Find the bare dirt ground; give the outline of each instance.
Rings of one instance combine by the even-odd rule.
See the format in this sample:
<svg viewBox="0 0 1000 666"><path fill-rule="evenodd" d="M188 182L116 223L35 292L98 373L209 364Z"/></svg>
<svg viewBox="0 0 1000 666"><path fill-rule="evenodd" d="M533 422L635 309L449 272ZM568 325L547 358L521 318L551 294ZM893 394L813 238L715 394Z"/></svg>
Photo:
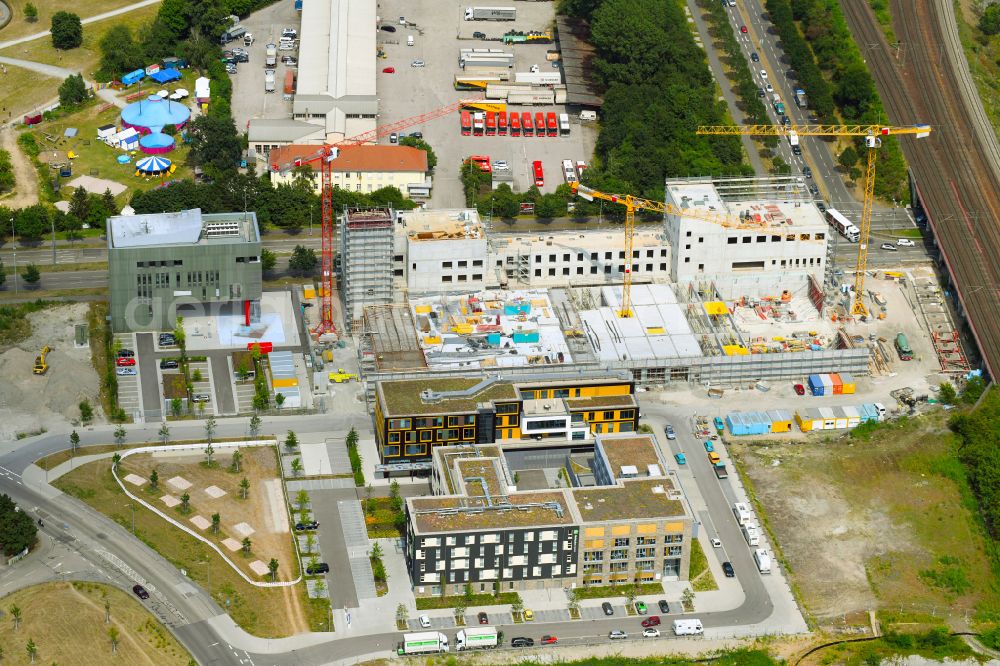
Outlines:
<svg viewBox="0 0 1000 666"><path fill-rule="evenodd" d="M38 186L36 173L29 159L20 149L16 142L16 135L13 129L8 128L0 131L0 147L10 153L15 177L15 188L12 194L0 199L0 203L11 208L20 208L30 206L38 202Z"/></svg>
<svg viewBox="0 0 1000 666"><path fill-rule="evenodd" d="M97 414L101 410L98 397L99 379L91 364L89 347L77 349L74 345L74 324L86 323L88 306L85 302L51 308L27 315L32 327L32 334L25 340L15 346L0 350L0 376L5 380L0 383L0 440L13 439L18 433L37 432L43 427L52 431L54 424L70 423L79 418L78 402L87 398ZM35 358L45 344L53 350L47 356L48 370L45 375L33 375L32 369Z"/></svg>

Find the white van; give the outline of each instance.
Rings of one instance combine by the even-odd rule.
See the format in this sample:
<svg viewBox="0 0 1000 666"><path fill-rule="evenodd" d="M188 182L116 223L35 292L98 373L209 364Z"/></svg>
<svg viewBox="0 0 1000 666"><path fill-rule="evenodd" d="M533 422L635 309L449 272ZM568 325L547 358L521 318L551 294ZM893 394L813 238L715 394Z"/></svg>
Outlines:
<svg viewBox="0 0 1000 666"><path fill-rule="evenodd" d="M411 35L407 37L407 46L414 46L414 37Z"/></svg>
<svg viewBox="0 0 1000 666"><path fill-rule="evenodd" d="M771 557L767 550L763 549L756 549L754 552L754 559L760 573L763 574L771 574Z"/></svg>
<svg viewBox="0 0 1000 666"><path fill-rule="evenodd" d="M689 635L698 635L704 633L702 622L698 619L680 619L673 621L673 628L674 634L678 636Z"/></svg>
<svg viewBox="0 0 1000 666"><path fill-rule="evenodd" d="M579 115L580 121L595 121L597 118L596 112L592 110L582 110Z"/></svg>

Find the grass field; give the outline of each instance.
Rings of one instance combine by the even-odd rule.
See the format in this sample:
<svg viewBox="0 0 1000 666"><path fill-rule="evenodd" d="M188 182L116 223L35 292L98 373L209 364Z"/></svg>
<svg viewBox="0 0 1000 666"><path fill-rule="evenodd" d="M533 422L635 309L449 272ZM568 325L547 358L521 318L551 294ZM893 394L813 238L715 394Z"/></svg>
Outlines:
<svg viewBox="0 0 1000 666"><path fill-rule="evenodd" d="M18 665L30 663L25 647L30 638L37 647L36 664L101 664L114 663L155 666L187 666L191 656L152 615L132 596L113 587L91 583L70 583L58 582L25 588L3 598L0 602L5 610L15 605L21 609L23 619L16 630L8 615L0 625L0 643L5 649L4 664ZM112 626L119 631L117 654L113 656L108 631ZM110 602L111 624L105 624L105 601Z"/></svg>
<svg viewBox="0 0 1000 666"><path fill-rule="evenodd" d="M752 493L764 510L765 525L776 535L784 565L792 572L792 580L810 614L821 623L836 623L845 615L870 609L930 615L960 621L968 614L1000 607L1000 598L962 468L953 453L954 439L945 426L947 413L941 412L883 424L865 441L845 437L803 445L768 442L767 448L740 443L730 447L752 485Z"/></svg>
<svg viewBox="0 0 1000 666"><path fill-rule="evenodd" d="M711 571L700 539L692 539L692 546L690 564L689 579L691 583L692 590L696 592L717 590L718 586Z"/></svg>
<svg viewBox="0 0 1000 666"><path fill-rule="evenodd" d="M4 122L20 119L24 112L41 106L58 96L57 88L62 81L23 68L7 65L5 74L0 74L0 108L7 109L0 117Z"/></svg>
<svg viewBox="0 0 1000 666"><path fill-rule="evenodd" d="M303 596L299 590L300 586L272 589L252 587L239 576L212 550L204 543L171 526L154 513L136 505L135 515L136 537L161 554L176 567L185 569L193 581L210 592L217 602L226 608L236 623L252 634L264 637L277 637L290 635L307 630L308 623L301 605ZM79 467L54 482L54 486L89 505L130 530L132 516L129 501L111 475L110 461L102 460ZM288 571L293 564L286 562L281 565ZM211 570L211 589L208 588L209 566ZM251 487L251 494L263 491L259 488ZM169 477L161 476L161 485Z"/></svg>
<svg viewBox="0 0 1000 666"><path fill-rule="evenodd" d="M133 0L89 0L84 4L67 0L32 0L38 12L38 19L34 22L28 22L24 16L23 11L25 3L15 0L11 0L12 19L8 25L0 31L0 41L6 41L46 31L50 28L52 15L59 11L67 11L79 14L82 19L116 9L131 4Z"/></svg>

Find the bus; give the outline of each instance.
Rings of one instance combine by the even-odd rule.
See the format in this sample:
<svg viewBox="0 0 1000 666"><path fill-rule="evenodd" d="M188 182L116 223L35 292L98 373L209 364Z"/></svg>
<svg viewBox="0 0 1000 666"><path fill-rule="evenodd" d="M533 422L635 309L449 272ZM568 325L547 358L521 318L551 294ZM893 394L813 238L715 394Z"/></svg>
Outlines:
<svg viewBox="0 0 1000 666"><path fill-rule="evenodd" d="M533 168L534 182L535 186L540 187L544 187L544 178L542 166L542 162L537 160L533 162Z"/></svg>
<svg viewBox="0 0 1000 666"><path fill-rule="evenodd" d="M519 137L521 133L520 115L516 112L511 112L510 119L510 135Z"/></svg>
<svg viewBox="0 0 1000 666"><path fill-rule="evenodd" d="M496 125L496 113L492 111L486 112L485 129L485 134L488 136L492 136L496 135L497 130Z"/></svg>
<svg viewBox="0 0 1000 666"><path fill-rule="evenodd" d="M468 111L461 111L461 133L463 136L467 136L471 134L471 113Z"/></svg>
<svg viewBox="0 0 1000 666"><path fill-rule="evenodd" d="M539 111L535 113L534 123L535 125L535 132L536 136L543 137L547 136L545 130L546 126L544 113Z"/></svg>
<svg viewBox="0 0 1000 666"><path fill-rule="evenodd" d="M828 223L850 242L859 242L860 230L843 215L838 211L832 208L828 208L826 212L826 216Z"/></svg>
<svg viewBox="0 0 1000 666"><path fill-rule="evenodd" d="M521 113L521 120L522 132L524 136L533 136L534 132L532 120L530 112L525 111Z"/></svg>
<svg viewBox="0 0 1000 666"><path fill-rule="evenodd" d="M566 136L570 134L570 130L569 117L567 113L560 113L559 116L559 120L560 136Z"/></svg>
<svg viewBox="0 0 1000 666"><path fill-rule="evenodd" d="M502 136L507 135L508 128L507 127L507 111L501 111L498 115L498 134Z"/></svg>
<svg viewBox="0 0 1000 666"><path fill-rule="evenodd" d="M913 355L912 350L909 345L907 337L904 333L899 333L895 339L895 346L899 356L902 361L909 361L913 359Z"/></svg>

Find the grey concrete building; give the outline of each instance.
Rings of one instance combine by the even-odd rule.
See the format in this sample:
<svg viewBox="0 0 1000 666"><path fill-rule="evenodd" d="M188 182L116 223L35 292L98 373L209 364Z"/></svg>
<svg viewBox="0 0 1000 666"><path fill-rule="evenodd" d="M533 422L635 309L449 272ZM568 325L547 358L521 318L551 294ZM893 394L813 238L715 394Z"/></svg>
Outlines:
<svg viewBox="0 0 1000 666"><path fill-rule="evenodd" d="M344 301L344 319L349 328L360 321L366 306L392 303L394 299L392 267L395 217L392 209L387 207L365 208L347 208L341 217L339 238L341 263L340 288Z"/></svg>
<svg viewBox="0 0 1000 666"><path fill-rule="evenodd" d="M261 241L255 213L237 213L203 214L199 208L172 213L110 217L107 222L112 327L115 332L173 329L178 307L191 306L202 312L228 304L244 314L247 325L259 320L261 289Z"/></svg>

